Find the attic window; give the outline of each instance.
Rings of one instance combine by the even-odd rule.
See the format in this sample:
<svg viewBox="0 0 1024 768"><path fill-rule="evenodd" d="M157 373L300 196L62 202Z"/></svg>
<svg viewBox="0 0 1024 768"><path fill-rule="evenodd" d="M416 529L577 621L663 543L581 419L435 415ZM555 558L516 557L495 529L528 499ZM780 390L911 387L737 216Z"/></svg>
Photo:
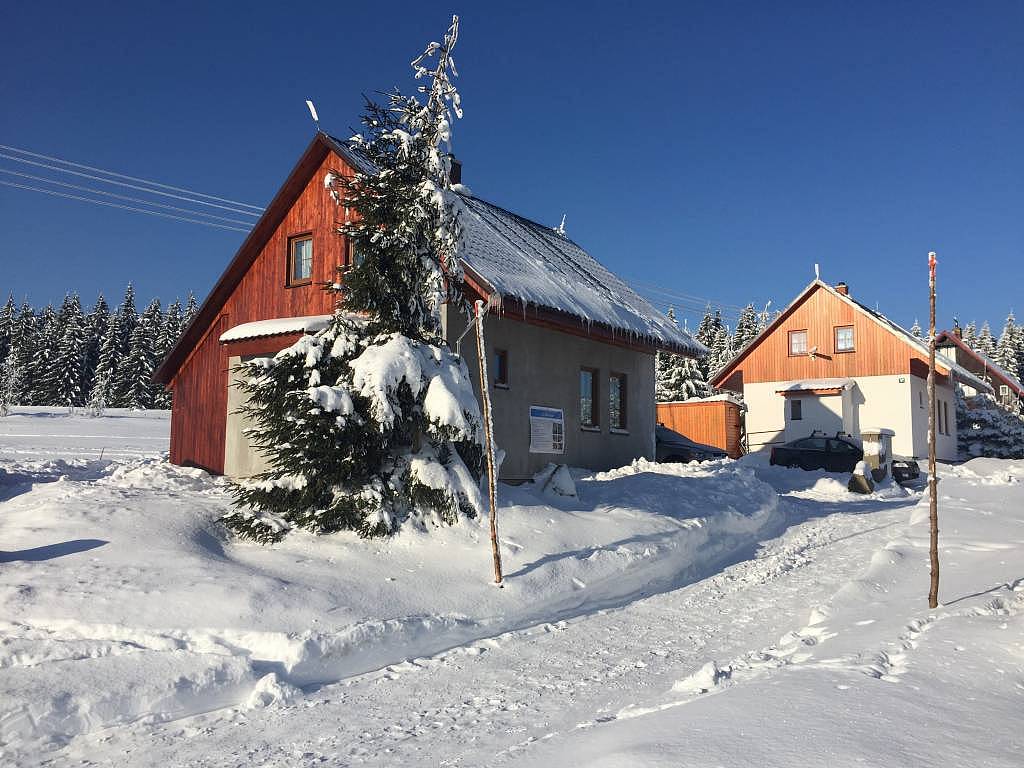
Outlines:
<svg viewBox="0 0 1024 768"><path fill-rule="evenodd" d="M797 356L807 354L808 349L807 340L807 330L798 330L794 331L790 331L788 335L789 347L789 356Z"/></svg>
<svg viewBox="0 0 1024 768"><path fill-rule="evenodd" d="M848 352L853 352L855 348L854 339L854 326L840 326L835 328L835 350L837 353Z"/></svg>
<svg viewBox="0 0 1024 768"><path fill-rule="evenodd" d="M295 286L309 284L312 279L313 237L308 234L300 236L289 238L288 245L288 286Z"/></svg>

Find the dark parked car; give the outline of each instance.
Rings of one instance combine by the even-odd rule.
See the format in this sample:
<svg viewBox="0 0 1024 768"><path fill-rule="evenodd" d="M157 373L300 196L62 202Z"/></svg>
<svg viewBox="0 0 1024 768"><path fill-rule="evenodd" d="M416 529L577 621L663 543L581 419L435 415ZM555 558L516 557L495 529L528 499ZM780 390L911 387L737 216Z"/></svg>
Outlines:
<svg viewBox="0 0 1024 768"><path fill-rule="evenodd" d="M894 457L892 461L892 474L895 481L901 483L919 478L921 473L917 461L911 458Z"/></svg>
<svg viewBox="0 0 1024 768"><path fill-rule="evenodd" d="M814 433L809 437L798 439L780 446L771 447L770 464L788 467L798 467L808 471L822 469L833 472L852 472L863 457L863 450L852 438L842 433L831 436L821 433Z"/></svg>
<svg viewBox="0 0 1024 768"><path fill-rule="evenodd" d="M687 463L691 461L702 461L727 457L726 451L716 447L695 442L681 434L659 424L656 427L656 458L658 462L669 463Z"/></svg>

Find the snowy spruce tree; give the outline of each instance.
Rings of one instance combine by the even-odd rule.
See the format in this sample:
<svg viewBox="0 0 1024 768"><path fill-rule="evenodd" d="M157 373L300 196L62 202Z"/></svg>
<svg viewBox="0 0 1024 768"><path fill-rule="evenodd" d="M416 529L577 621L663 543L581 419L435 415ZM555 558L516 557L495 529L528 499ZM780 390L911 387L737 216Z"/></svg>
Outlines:
<svg viewBox="0 0 1024 768"><path fill-rule="evenodd" d="M85 370L87 339L86 319L83 313L77 293L67 296L57 316L53 333L55 342L45 375L47 379L45 383L46 397L45 404L67 407L82 406L85 402Z"/></svg>
<svg viewBox="0 0 1024 768"><path fill-rule="evenodd" d="M956 410L958 453L961 460L982 456L993 458L1024 459L1024 418L1000 406L992 395L983 394L965 399L958 388L956 396Z"/></svg>
<svg viewBox="0 0 1024 768"><path fill-rule="evenodd" d="M675 402L711 395L710 388L704 378L697 360L689 357L659 352L656 355L656 402ZM666 314L674 324L678 324L674 310L671 306Z"/></svg>
<svg viewBox="0 0 1024 768"><path fill-rule="evenodd" d="M454 70L451 54L458 32L456 17L442 44L432 43L413 64L425 101L393 92L385 105L369 103L363 121L366 134L353 137L350 145L377 169L348 178L332 172L324 182L336 203L348 206L357 215L339 228L361 258L341 276L339 306L328 329L306 337L272 358L241 366L248 403L243 410L254 425L247 435L270 463L266 473L235 485L236 508L223 521L239 535L261 542L277 541L295 527L321 534L350 529L365 537L393 533L403 522L451 524L480 512L481 416L465 362L445 346L439 312L445 299L466 310L457 256L461 235L458 198L449 191L450 159L442 147L448 143L452 115L461 116L459 97L451 81Z"/></svg>
<svg viewBox="0 0 1024 768"><path fill-rule="evenodd" d="M128 343L128 352L123 364L119 368L115 387L119 406L135 410L142 410L152 407L155 386L152 381L152 374L157 361L157 346L161 331L162 319L160 303L158 299L154 299L149 305L135 324Z"/></svg>
<svg viewBox="0 0 1024 768"><path fill-rule="evenodd" d="M923 339L922 329L919 322L916 317L915 320L910 330L911 334L918 339Z"/></svg>
<svg viewBox="0 0 1024 768"><path fill-rule="evenodd" d="M1014 314L1011 310L1007 318L995 349L993 360L998 366L1008 373L1016 377L1019 375L1018 364L1018 354L1019 330L1016 324Z"/></svg>
<svg viewBox="0 0 1024 768"><path fill-rule="evenodd" d="M984 321L981 331L978 334L974 349L991 359L995 356L996 341L993 336L988 322Z"/></svg>
<svg viewBox="0 0 1024 768"><path fill-rule="evenodd" d="M731 346L734 354L740 352L756 338L762 329L760 322L760 316L752 304L748 304L741 312L732 339Z"/></svg>

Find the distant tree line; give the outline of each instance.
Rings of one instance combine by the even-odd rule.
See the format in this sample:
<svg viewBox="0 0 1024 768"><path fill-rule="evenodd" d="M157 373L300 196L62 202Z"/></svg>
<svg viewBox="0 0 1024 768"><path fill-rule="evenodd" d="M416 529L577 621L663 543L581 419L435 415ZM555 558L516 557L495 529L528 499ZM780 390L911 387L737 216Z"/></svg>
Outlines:
<svg viewBox="0 0 1024 768"><path fill-rule="evenodd" d="M136 310L134 288L129 284L120 305L113 312L101 293L90 312L84 311L77 293L67 295L59 308L49 305L37 311L26 300L19 308L11 295L0 311L0 416L14 405L88 407L97 413L108 407L139 409L170 407L170 394L152 381L152 373L175 343L198 309L196 300L190 293L184 307L176 299L164 311L156 298L140 313Z"/></svg>

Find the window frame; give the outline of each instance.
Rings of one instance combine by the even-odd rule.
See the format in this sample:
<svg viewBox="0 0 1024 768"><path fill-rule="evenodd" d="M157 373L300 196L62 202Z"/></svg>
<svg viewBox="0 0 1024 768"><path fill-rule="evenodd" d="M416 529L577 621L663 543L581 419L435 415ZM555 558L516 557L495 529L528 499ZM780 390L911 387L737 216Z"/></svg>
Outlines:
<svg viewBox="0 0 1024 768"><path fill-rule="evenodd" d="M626 373L611 371L608 376L609 382L608 392L609 394L609 428L611 432L617 432L622 433L627 431L629 426L628 415L628 376ZM611 397L612 391L612 387L611 383L613 379L619 381L619 411L621 419L619 424L613 423L613 415Z"/></svg>
<svg viewBox="0 0 1024 768"><path fill-rule="evenodd" d="M847 325L835 326L833 338L834 344L834 350L836 354L842 354L856 352L856 345L855 326L851 324ZM840 348L839 341L839 332L846 329L850 330L851 346L847 348Z"/></svg>
<svg viewBox="0 0 1024 768"><path fill-rule="evenodd" d="M494 348L492 352L495 362L496 369L492 375L492 386L496 388L505 389L509 389L509 374L508 353L508 349L502 349Z"/></svg>
<svg viewBox="0 0 1024 768"><path fill-rule="evenodd" d="M790 421L803 421L802 412L802 398L789 398L790 408Z"/></svg>
<svg viewBox="0 0 1024 768"><path fill-rule="evenodd" d="M579 369L578 390L578 412L581 428L590 431L599 431L601 427L600 413L598 405L600 401L599 392L599 369L581 365ZM590 374L590 421L584 421L583 400L583 373Z"/></svg>
<svg viewBox="0 0 1024 768"><path fill-rule="evenodd" d="M788 331L787 337L787 351L789 357L801 357L808 354L808 350L810 349L809 340L808 329L796 329ZM803 351L793 352L793 337L798 334L803 334L804 338L804 347Z"/></svg>
<svg viewBox="0 0 1024 768"><path fill-rule="evenodd" d="M291 235L287 238L287 260L286 287L290 288L310 285L313 281L314 262L313 243L313 233L310 231L302 233ZM294 278L295 270L296 244L306 241L310 242L310 256L309 277L303 278Z"/></svg>

